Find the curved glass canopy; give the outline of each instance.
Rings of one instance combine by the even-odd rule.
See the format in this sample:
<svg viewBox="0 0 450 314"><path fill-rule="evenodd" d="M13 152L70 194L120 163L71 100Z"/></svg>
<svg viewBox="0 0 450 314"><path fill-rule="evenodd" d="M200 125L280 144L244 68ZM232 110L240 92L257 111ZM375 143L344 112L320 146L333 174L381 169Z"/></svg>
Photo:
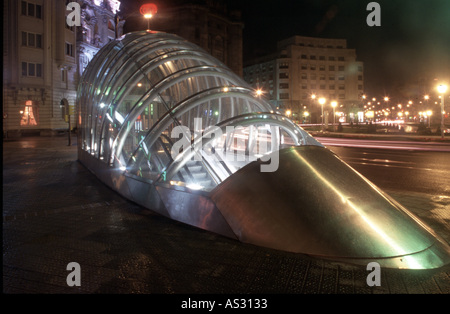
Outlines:
<svg viewBox="0 0 450 314"><path fill-rule="evenodd" d="M272 111L270 104L260 97L247 84L224 65L201 49L175 35L163 33L136 32L124 36L119 40L112 42L100 51L90 63L81 81L79 95L82 149L107 164L126 171L130 175L152 181L166 181L209 191L248 163L279 149L285 145L320 144L290 120Z"/></svg>
<svg viewBox="0 0 450 314"><path fill-rule="evenodd" d="M227 67L197 46L175 35L143 31L127 34L103 47L89 64L80 82L77 98L78 118L78 159L105 183L128 199L172 219L245 242L277 249L366 265L373 260L382 266L400 268L435 268L450 263L450 247L417 218L341 160L288 118L273 111L270 105Z"/></svg>

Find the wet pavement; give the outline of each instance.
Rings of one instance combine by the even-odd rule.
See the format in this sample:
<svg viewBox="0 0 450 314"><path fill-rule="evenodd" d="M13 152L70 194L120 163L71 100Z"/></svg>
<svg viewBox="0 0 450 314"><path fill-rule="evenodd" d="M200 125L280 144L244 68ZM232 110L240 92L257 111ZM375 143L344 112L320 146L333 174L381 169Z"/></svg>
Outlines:
<svg viewBox="0 0 450 314"><path fill-rule="evenodd" d="M450 265L434 270L403 270L381 269L381 286L368 286L366 281L369 271L364 267L322 260L298 254L283 252L242 243L162 217L125 199L104 185L77 160L76 137L69 147L67 137L32 137L3 142L3 294L10 294L240 294L417 294L450 294ZM421 218L450 244L450 196L434 195L419 193L409 194L399 191L385 191ZM71 261L80 264L81 286L68 286L67 279L72 269L66 268Z"/></svg>

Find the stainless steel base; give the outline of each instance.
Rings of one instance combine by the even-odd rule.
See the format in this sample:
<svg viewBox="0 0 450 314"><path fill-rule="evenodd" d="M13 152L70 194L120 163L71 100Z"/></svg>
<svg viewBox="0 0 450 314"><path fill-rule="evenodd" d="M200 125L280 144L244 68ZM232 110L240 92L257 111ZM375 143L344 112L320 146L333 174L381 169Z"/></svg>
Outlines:
<svg viewBox="0 0 450 314"><path fill-rule="evenodd" d="M80 161L90 169L96 169L95 174L105 183L128 199L172 219L251 244L338 261L366 265L370 262L378 262L382 267L416 269L437 268L450 263L450 247L419 219L379 189L326 148L315 146L290 147L279 152L279 169L274 172L260 172L261 161L253 162L235 173L210 192L190 190L184 187L144 181L129 176L124 172L110 168L85 152L80 150Z"/></svg>

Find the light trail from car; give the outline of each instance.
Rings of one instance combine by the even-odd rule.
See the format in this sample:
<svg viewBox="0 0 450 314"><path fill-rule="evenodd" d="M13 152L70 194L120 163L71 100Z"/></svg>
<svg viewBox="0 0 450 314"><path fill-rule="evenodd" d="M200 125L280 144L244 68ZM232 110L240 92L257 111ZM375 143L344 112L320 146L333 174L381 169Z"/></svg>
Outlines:
<svg viewBox="0 0 450 314"><path fill-rule="evenodd" d="M372 148L385 149L408 150L437 151L444 152L450 152L450 143L426 142L398 141L383 140L361 139L348 139L325 137L316 137L317 140L322 144L326 146L338 146L349 147Z"/></svg>

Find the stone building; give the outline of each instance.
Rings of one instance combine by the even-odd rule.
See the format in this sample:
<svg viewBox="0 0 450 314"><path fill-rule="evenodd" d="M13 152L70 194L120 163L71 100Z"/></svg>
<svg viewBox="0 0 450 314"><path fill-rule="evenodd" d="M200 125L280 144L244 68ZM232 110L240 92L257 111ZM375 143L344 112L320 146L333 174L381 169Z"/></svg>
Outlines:
<svg viewBox="0 0 450 314"><path fill-rule="evenodd" d="M75 126L75 115L74 111L78 81L85 67L99 49L111 40L122 34L123 21L116 24L116 14L121 3L116 0L83 0L73 1L79 3L81 22L80 26L68 26L67 17L73 11L67 10L67 5L72 1L52 0L4 0L3 57L3 137L12 137L26 135L53 135L67 131L70 125Z"/></svg>
<svg viewBox="0 0 450 314"><path fill-rule="evenodd" d="M243 43L242 38L244 25L242 21L241 11L229 8L224 1L212 0L193 0L187 1L167 0L158 4L158 12L149 22L151 30L176 34L189 41L196 44L229 67L232 71L240 76L243 76ZM147 22L141 16L135 17L131 16L126 18L127 22L125 28L129 31L147 29Z"/></svg>
<svg viewBox="0 0 450 314"><path fill-rule="evenodd" d="M317 103L319 98L325 98L324 113L332 112L331 105L332 100L338 103L334 110L341 113L343 120L349 121L356 118L361 104L361 99L364 89L363 63L356 60L356 50L347 48L346 39L330 39L295 36L278 42L276 53L254 60L244 67L244 79L256 89L261 89L264 94L270 101L274 107L290 113L295 120L316 123L320 123L321 111L321 105Z"/></svg>

